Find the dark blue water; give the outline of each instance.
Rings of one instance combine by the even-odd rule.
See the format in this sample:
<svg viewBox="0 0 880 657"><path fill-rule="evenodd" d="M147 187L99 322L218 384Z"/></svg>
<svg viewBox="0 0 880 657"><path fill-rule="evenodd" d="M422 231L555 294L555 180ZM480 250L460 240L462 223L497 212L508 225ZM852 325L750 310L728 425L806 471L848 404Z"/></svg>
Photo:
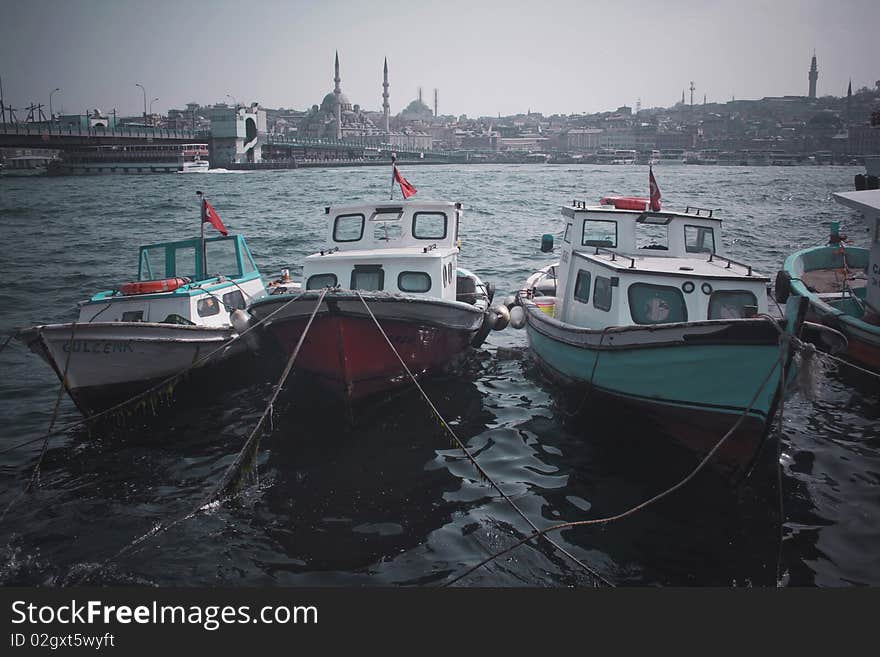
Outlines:
<svg viewBox="0 0 880 657"><path fill-rule="evenodd" d="M257 482L248 485L239 499L198 514L115 558L116 553L157 524L186 513L212 490L262 413L274 380L244 368L228 368L208 387L184 386L173 409L122 428L71 431L50 443L38 488L17 501L0 527L0 583L59 586L78 582L171 585L436 585L529 534L528 526L453 447L413 389L361 411L352 428L291 383L260 449ZM620 585L776 585L880 584L880 434L877 381L829 369L813 402L797 393L786 402L781 434L782 517L772 469L734 490L706 474L654 507L611 525L558 532L555 540L605 578ZM139 244L195 235L199 226L195 190L203 189L229 229L245 234L261 270L274 278L283 266L297 274L303 257L325 245L324 205L387 197L389 175L383 168L0 180L0 308L0 334L28 325L72 320L77 300L135 277ZM492 335L459 376L429 381L426 391L487 472L538 526L616 514L677 482L694 466L636 419L600 409L587 421L572 422L525 354L525 333L509 330ZM648 170L638 167L480 165L403 167L421 197L462 201L465 207L461 264L495 283L502 297L548 260L539 250L540 236L559 229L559 205L575 198L595 201L605 193L645 194ZM851 190L855 167L742 168L669 166L656 170L665 208L678 209L688 204L715 209L723 219L728 253L773 276L789 251L824 242L830 220L840 220L855 243L867 243L867 225L831 200L831 191ZM0 449L41 435L48 427L59 384L47 365L14 342L0 356ZM473 586L554 586L591 584L589 575L546 545L519 547L458 583ZM39 443L0 456L0 507L5 508L24 489L40 449ZM58 423L74 423L80 415L65 397Z"/></svg>

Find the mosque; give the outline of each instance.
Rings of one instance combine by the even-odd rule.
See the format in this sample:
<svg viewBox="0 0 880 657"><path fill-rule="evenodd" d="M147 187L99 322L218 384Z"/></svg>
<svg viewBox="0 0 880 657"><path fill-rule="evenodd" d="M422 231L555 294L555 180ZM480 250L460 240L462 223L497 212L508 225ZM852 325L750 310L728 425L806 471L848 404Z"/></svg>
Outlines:
<svg viewBox="0 0 880 657"><path fill-rule="evenodd" d="M384 144L429 150L432 146L432 136L411 126L402 126L395 130L391 130L391 122L389 100L388 66L386 57L383 70L382 114L363 110L360 105L351 103L347 95L342 91L341 84L339 56L337 51L335 58L334 89L325 96L319 105L313 105L301 122L298 128L299 134L305 137L342 140L355 138L369 143ZM394 123L429 122L435 115L421 100L421 89L419 99L412 102Z"/></svg>

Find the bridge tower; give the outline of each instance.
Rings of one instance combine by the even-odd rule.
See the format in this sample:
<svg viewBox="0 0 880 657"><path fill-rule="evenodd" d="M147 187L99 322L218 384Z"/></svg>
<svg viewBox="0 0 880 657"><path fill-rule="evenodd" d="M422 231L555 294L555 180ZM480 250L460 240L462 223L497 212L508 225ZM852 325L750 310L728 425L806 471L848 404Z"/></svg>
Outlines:
<svg viewBox="0 0 880 657"><path fill-rule="evenodd" d="M256 102L249 107L229 107L225 105L213 107L211 118L211 166L216 168L235 163L257 163L262 161L262 148L267 130L266 113Z"/></svg>

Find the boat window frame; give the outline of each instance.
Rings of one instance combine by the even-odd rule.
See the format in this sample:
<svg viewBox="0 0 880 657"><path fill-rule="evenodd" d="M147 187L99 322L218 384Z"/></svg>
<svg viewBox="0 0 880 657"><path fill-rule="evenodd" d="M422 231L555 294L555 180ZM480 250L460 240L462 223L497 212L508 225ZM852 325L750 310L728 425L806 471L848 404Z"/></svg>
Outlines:
<svg viewBox="0 0 880 657"><path fill-rule="evenodd" d="M572 223L567 221L566 226L564 231L563 240L566 243L571 243L571 235L570 235L572 227Z"/></svg>
<svg viewBox="0 0 880 657"><path fill-rule="evenodd" d="M584 304L588 304L590 300L590 291L593 285L592 276L592 271L584 269L579 269L573 288L572 296L574 300ZM578 296L578 289L583 274L585 274L587 278L587 288L585 297Z"/></svg>
<svg viewBox="0 0 880 657"><path fill-rule="evenodd" d="M449 231L449 218L446 212L440 211L418 211L413 213L411 225L411 233L413 238L419 240L445 240ZM426 237L419 236L416 231L418 217L422 215L426 215L443 216L443 232L442 236L433 235Z"/></svg>
<svg viewBox="0 0 880 657"><path fill-rule="evenodd" d="M222 303L227 312L237 309L246 309L247 303L241 290L236 289L222 295Z"/></svg>
<svg viewBox="0 0 880 657"><path fill-rule="evenodd" d="M334 218L332 237L334 242L345 243L360 241L363 237L366 223L366 216L362 213L348 213L336 215ZM357 238L347 239L340 239L337 237L339 226L339 220L352 217L359 217L361 221L359 236Z"/></svg>
<svg viewBox="0 0 880 657"><path fill-rule="evenodd" d="M630 284L627 288L627 297L630 313L630 317L633 323L640 326L650 326L655 325L680 323L688 321L688 307L682 291L679 287L639 281ZM633 291L640 287L661 288L664 290L672 292L680 301L680 306L683 311L683 318L672 321L667 321L647 322L639 321L634 313L635 305L633 301Z"/></svg>
<svg viewBox="0 0 880 657"><path fill-rule="evenodd" d="M709 299L707 306L707 319L713 320L720 320L739 319L746 318L745 312L738 317L725 317L717 316L713 317L713 304L719 296L727 294L747 294L751 296L752 303L743 304L743 310L747 306L751 306L758 307L757 295L753 291L745 289L717 289L710 292Z"/></svg>
<svg viewBox="0 0 880 657"><path fill-rule="evenodd" d="M381 264L355 264L353 267L350 279L350 290L356 290L361 289L367 291L384 291L385 271ZM358 288L355 284L356 275L359 273L379 273L379 278L378 287L369 289L365 288Z"/></svg>
<svg viewBox="0 0 880 657"><path fill-rule="evenodd" d="M605 312L609 312L613 304L613 288L614 286L611 277L608 277L597 275L593 286L592 304L594 308ZM599 284L600 280L607 281L607 305L599 305L598 300Z"/></svg>
<svg viewBox="0 0 880 657"><path fill-rule="evenodd" d="M714 228L709 226L703 226L691 224L684 224L683 229L684 243L686 253L717 253L714 232ZM691 228L698 230L698 237L701 231L708 231L712 241L711 250L708 251L704 249L691 248L688 243L688 229ZM705 232L702 233L705 239Z"/></svg>
<svg viewBox="0 0 880 657"><path fill-rule="evenodd" d="M618 223L616 220L602 219L593 219L588 217L583 220L582 228L581 243L582 246L588 246L600 248L617 248L619 235L618 234ZM588 222L595 223L609 223L614 225L614 241L610 245L606 243L609 240L586 240L586 230Z"/></svg>
<svg viewBox="0 0 880 657"><path fill-rule="evenodd" d="M220 312L220 302L212 296L207 295L197 300L196 309L199 316L203 318L218 315ZM206 305L210 307L211 301L215 304L212 312L210 309L206 312L203 310Z"/></svg>
<svg viewBox="0 0 880 657"><path fill-rule="evenodd" d="M312 290L323 289L326 287L336 287L338 284L338 278L335 273L331 272L322 273L314 274L310 275L306 281L306 290ZM333 284L328 286L311 287L312 280L318 277L327 277L332 276L333 280Z"/></svg>
<svg viewBox="0 0 880 657"><path fill-rule="evenodd" d="M410 293L428 293L432 288L433 280L430 274L424 271L406 270L398 273L397 283L398 291ZM416 275L423 276L427 281L428 286L424 289L409 289L403 286L402 283L403 277L407 275Z"/></svg>

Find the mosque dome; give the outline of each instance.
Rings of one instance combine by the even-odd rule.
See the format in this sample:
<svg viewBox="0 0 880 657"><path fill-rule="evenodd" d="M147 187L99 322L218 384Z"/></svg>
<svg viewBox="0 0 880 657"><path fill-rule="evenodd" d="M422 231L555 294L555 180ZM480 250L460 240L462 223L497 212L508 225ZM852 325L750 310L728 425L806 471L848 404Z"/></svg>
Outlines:
<svg viewBox="0 0 880 657"><path fill-rule="evenodd" d="M320 107L321 111L326 113L335 114L337 99L335 92L329 92L324 98ZM338 97L342 112L343 111L350 111L352 108L351 102L344 93L340 93Z"/></svg>

